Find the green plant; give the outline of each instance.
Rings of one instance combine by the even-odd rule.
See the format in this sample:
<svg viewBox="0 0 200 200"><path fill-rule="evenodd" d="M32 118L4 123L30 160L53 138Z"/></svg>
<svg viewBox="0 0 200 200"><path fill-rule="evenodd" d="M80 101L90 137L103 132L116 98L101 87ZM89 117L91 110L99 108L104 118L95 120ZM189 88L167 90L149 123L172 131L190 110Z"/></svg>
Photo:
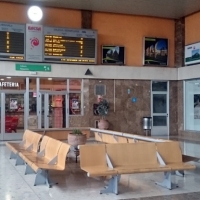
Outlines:
<svg viewBox="0 0 200 200"><path fill-rule="evenodd" d="M80 131L82 130L77 129L73 129L71 134L76 135L82 135L84 134Z"/></svg>
<svg viewBox="0 0 200 200"><path fill-rule="evenodd" d="M99 104L97 108L97 110L100 116L102 116L103 120L108 113L109 108L109 104L107 100L103 99L103 100L99 102Z"/></svg>

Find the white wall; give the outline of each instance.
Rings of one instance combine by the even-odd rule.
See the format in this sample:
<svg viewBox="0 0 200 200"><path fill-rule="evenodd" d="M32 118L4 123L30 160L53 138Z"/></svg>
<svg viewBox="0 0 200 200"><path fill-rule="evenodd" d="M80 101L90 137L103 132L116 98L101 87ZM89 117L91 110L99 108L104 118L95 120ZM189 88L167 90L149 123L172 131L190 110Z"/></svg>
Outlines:
<svg viewBox="0 0 200 200"><path fill-rule="evenodd" d="M96 65L84 65L62 64L51 64L52 68L52 72L37 72L37 75L31 75L30 72L24 71L15 71L15 62L0 61L0 66L1 72L0 70L2 76L26 76L33 77L31 76L38 77L52 77L75 78L80 78L103 79L127 79L150 80L177 80L178 73L176 68L162 67L128 67L124 66ZM85 75L86 69L90 69L93 75L91 76ZM27 62L22 64L28 64Z"/></svg>

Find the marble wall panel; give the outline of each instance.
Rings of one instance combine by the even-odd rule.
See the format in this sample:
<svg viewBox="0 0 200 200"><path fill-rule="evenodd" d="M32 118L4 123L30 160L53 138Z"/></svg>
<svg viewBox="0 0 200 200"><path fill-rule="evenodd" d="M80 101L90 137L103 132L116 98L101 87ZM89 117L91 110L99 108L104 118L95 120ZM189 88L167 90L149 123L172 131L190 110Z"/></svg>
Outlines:
<svg viewBox="0 0 200 200"><path fill-rule="evenodd" d="M89 100L90 104L96 103L97 98L93 93L95 84L101 84L106 84L106 95L103 97L108 100L110 104L109 114L106 117L110 124L110 129L118 131L126 132L130 133L131 132L137 134L143 134L142 123L141 123L143 116L150 116L150 96L149 92L150 88L150 81L126 80L90 80L89 88L90 94ZM97 116L93 116L93 112L90 112L90 124L92 125L95 123L91 121L97 120L101 117ZM131 102L133 97L138 98L136 103ZM130 90L130 92L127 91Z"/></svg>
<svg viewBox="0 0 200 200"><path fill-rule="evenodd" d="M109 112L106 118L110 124L109 130L113 130L142 135L146 135L142 127L142 118L151 115L151 81L131 80L120 80L90 79L89 80L85 79L84 82L84 116L70 116L70 126L78 126L82 127L84 126L95 127L95 121L100 119L102 117L93 115L93 104L97 103L97 97L95 94L95 84L104 84L106 87L106 95L103 97L108 100L110 107ZM169 116L170 114L170 135L178 135L178 123L180 119L179 113L176 108L179 108L178 102L178 98L180 94L178 87L181 84L175 81L171 81L170 84L169 97L170 105L169 110L170 108ZM137 98L137 101L133 104L132 100L133 97ZM130 90L130 92L127 91Z"/></svg>
<svg viewBox="0 0 200 200"><path fill-rule="evenodd" d="M176 81L170 81L169 88L169 125L170 135L178 135L178 109L177 111L178 105L178 82Z"/></svg>

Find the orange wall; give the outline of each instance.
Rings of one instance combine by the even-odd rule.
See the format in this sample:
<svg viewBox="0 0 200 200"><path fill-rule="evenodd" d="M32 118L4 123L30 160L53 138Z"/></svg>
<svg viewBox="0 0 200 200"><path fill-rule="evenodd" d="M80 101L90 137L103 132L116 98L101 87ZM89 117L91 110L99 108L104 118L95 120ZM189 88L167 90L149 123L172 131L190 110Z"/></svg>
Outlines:
<svg viewBox="0 0 200 200"><path fill-rule="evenodd" d="M120 45L125 46L125 53L126 65L131 66L143 66L143 36L163 37L169 39L169 66L172 67L174 66L174 20L164 19L149 17L136 16L117 14L103 13L97 12L93 12L92 19L92 28L98 30L98 64L101 64L101 45L106 44L116 45ZM43 20L40 23L47 26L67 27L76 28L81 28L81 11L55 8L43 8L44 16ZM3 3L0 2L0 21L12 22L19 23L31 23L27 16L28 6L19 4Z"/></svg>
<svg viewBox="0 0 200 200"><path fill-rule="evenodd" d="M200 40L200 12L199 12L197 13L196 13L185 18L185 44L187 45L192 43L199 42Z"/></svg>
<svg viewBox="0 0 200 200"><path fill-rule="evenodd" d="M42 8L43 10L43 16L44 16L41 22L39 23L48 26L66 27L75 28L81 28L81 11L64 9L52 8ZM0 21L19 23L30 23L32 22L28 19L27 12L29 6L25 5L8 3L1 3L0 1Z"/></svg>
<svg viewBox="0 0 200 200"><path fill-rule="evenodd" d="M174 20L147 17L126 15L94 12L93 14L92 23L92 28L98 30L98 63L101 64L101 45L105 44L112 45L120 45L125 46L126 56L126 65L131 66L142 66L143 62L143 36L163 37L169 39L169 66L172 67L174 66L174 24Z"/></svg>

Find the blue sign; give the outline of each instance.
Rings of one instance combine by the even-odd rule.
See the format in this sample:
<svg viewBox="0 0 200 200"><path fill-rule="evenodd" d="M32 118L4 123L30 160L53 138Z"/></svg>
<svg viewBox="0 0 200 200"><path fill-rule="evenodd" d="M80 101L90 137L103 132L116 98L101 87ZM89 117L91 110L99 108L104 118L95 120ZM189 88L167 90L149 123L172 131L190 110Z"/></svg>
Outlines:
<svg viewBox="0 0 200 200"><path fill-rule="evenodd" d="M137 98L135 97L133 97L132 100L133 103L137 102Z"/></svg>

